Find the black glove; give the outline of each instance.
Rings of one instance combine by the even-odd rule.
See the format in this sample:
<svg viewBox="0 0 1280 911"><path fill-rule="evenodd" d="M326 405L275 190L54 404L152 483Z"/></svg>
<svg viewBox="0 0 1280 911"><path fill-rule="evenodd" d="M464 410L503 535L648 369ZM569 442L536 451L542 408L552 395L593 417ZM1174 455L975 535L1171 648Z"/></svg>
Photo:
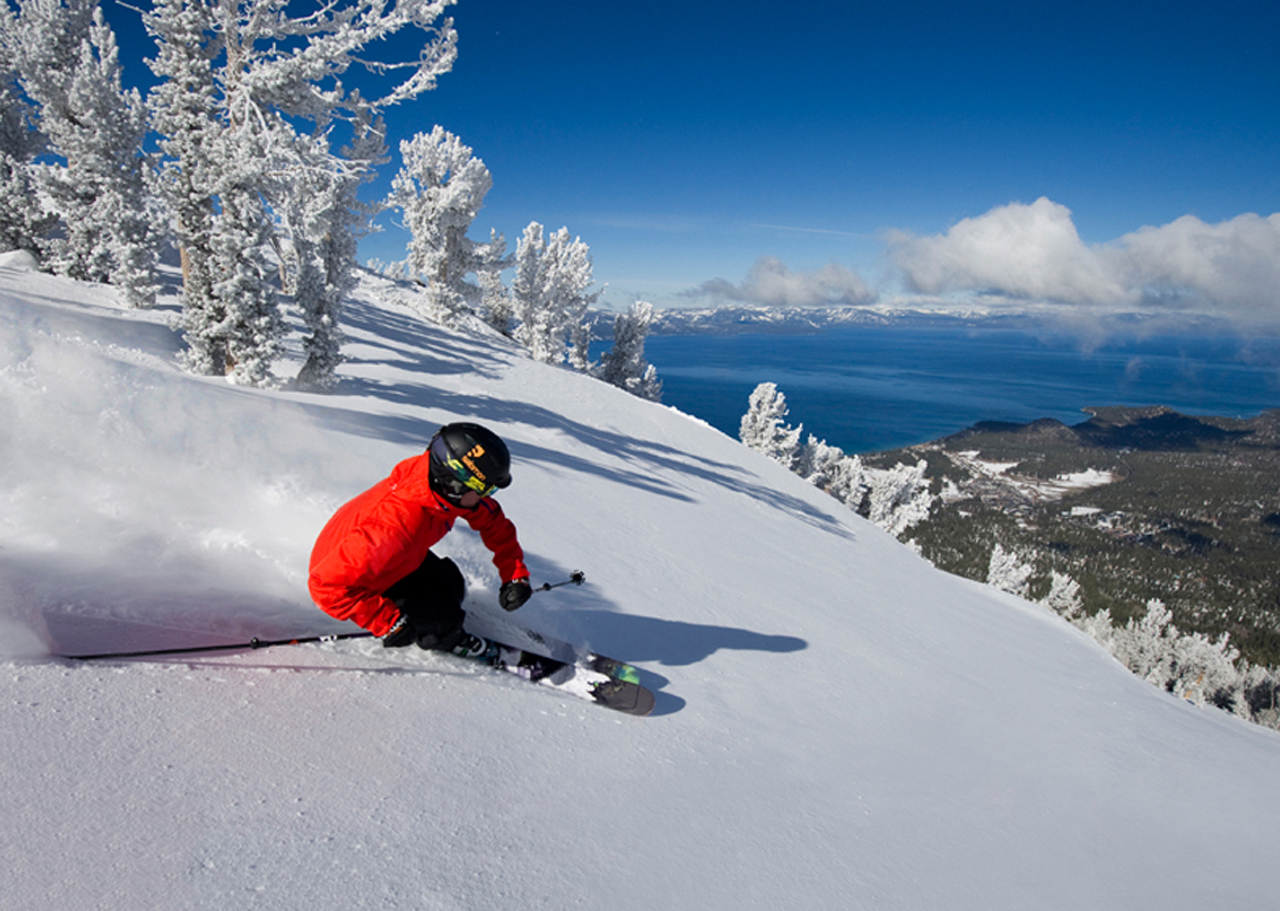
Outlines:
<svg viewBox="0 0 1280 911"><path fill-rule="evenodd" d="M506 583L501 586L499 599L501 607L507 611L514 611L528 601L534 591L527 579L519 579Z"/></svg>
<svg viewBox="0 0 1280 911"><path fill-rule="evenodd" d="M409 646L417 641L416 631L408 616L402 613L389 632L382 637L382 646L388 648L395 648Z"/></svg>
<svg viewBox="0 0 1280 911"><path fill-rule="evenodd" d="M383 646L389 648L403 647L414 644L425 650L451 651L465 636L463 626L465 612L458 609L440 617L416 617L410 613L402 612L394 626L382 639Z"/></svg>

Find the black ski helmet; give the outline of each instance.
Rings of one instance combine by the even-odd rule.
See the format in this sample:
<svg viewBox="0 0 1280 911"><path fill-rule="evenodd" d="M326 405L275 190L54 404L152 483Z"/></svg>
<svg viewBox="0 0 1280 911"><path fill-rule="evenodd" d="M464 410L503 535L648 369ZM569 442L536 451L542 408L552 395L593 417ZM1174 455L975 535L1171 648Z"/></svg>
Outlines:
<svg viewBox="0 0 1280 911"><path fill-rule="evenodd" d="M497 489L506 488L511 483L509 450L506 445L495 433L480 425L462 422L445 425L433 436L428 447L430 483L434 491L455 504L470 490L487 497Z"/></svg>

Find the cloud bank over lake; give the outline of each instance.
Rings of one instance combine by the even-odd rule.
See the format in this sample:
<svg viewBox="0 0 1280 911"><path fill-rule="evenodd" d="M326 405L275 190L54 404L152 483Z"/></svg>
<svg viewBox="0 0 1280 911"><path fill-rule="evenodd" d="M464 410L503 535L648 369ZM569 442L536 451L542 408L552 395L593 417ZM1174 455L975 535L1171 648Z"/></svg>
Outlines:
<svg viewBox="0 0 1280 911"><path fill-rule="evenodd" d="M740 303L770 306L910 306L916 308L1009 311L1046 310L1059 316L1134 313L1217 317L1237 324L1280 328L1280 213L1264 216L1248 212L1214 224L1189 214L1163 225L1142 227L1109 242L1090 244L1081 238L1070 209L1043 196L1032 203L1013 202L957 222L942 234L920 235L894 228L883 233L885 277L875 285L857 272L832 262L816 270L793 269L776 257L761 257L740 283L716 278L689 292L688 297L715 304Z"/></svg>

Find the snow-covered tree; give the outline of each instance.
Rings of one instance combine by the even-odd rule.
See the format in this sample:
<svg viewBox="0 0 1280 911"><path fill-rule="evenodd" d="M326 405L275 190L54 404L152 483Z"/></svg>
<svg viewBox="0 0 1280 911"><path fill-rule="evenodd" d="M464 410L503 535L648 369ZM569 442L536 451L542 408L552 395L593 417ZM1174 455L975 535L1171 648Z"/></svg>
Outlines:
<svg viewBox="0 0 1280 911"><path fill-rule="evenodd" d="M997 541L993 547L989 561L986 581L989 585L1000 590L1023 597L1027 596L1034 567L1025 556L1014 550L1007 550Z"/></svg>
<svg viewBox="0 0 1280 911"><path fill-rule="evenodd" d="M810 434L806 443L798 449L792 470L815 486L825 491L829 491L840 472L841 464L846 458L842 450L837 447L832 446Z"/></svg>
<svg viewBox="0 0 1280 911"><path fill-rule="evenodd" d="M537 349L543 337L550 332L542 298L545 281L546 266L542 255L546 247L543 237L543 226L537 222L530 222L517 242L512 293L516 318L520 324L516 331L516 339L534 354L535 359L548 360L551 354Z"/></svg>
<svg viewBox="0 0 1280 911"><path fill-rule="evenodd" d="M930 482L925 476L927 463L923 460L911 465L900 463L888 469L868 468L858 456L847 456L838 448L810 436L805 444L800 444L803 424L793 428L785 422L788 412L785 397L773 383L762 383L750 394L748 411L741 420L739 436L742 442L784 465L891 534L900 538L914 526L928 517L939 497L931 492Z"/></svg>
<svg viewBox="0 0 1280 911"><path fill-rule="evenodd" d="M1110 646L1114 656L1136 674L1171 693L1199 704L1210 703L1223 708L1237 708L1247 715L1244 705L1243 679L1236 665L1240 655L1230 644L1228 634L1223 633L1215 641L1199 633L1188 634L1181 632L1172 622L1172 613L1160 600L1147 601L1146 612L1142 617L1129 620L1124 627L1112 631Z"/></svg>
<svg viewBox="0 0 1280 911"><path fill-rule="evenodd" d="M391 7L381 0L317 4L309 11L274 0L161 0L143 19L161 49L151 68L162 81L154 93L155 125L170 161L168 186L184 256L184 316L190 366L200 372L229 375L235 382L267 382L270 364L280 349L280 321L271 277L278 273L266 260L265 250L282 247L274 220L291 210L291 200L271 194L304 192L309 182L283 179L290 171L318 166L311 155L327 144L298 142L298 125L310 121L314 136L321 136L340 120L354 121L434 87L438 75L449 70L456 55L456 34L449 19L436 23L453 0L402 0ZM400 63L376 59L368 50L408 27L428 33L415 59ZM353 66L364 67L374 80L394 77L382 96L369 98L346 88L340 78ZM319 167L323 171L340 171L348 167L333 158ZM329 230L350 230L350 220L333 219ZM343 253L331 262L353 268L354 262ZM333 237L335 249L346 249L347 239Z"/></svg>
<svg viewBox="0 0 1280 911"><path fill-rule="evenodd" d="M1067 619L1072 620L1079 616L1083 605L1080 585L1071 577L1052 569L1049 574L1049 590L1038 599L1032 597L1033 579L1037 573L1034 553L1021 550L1008 550L1001 543L995 542L989 559L986 579L987 583L1000 590L1034 600Z"/></svg>
<svg viewBox="0 0 1280 911"><path fill-rule="evenodd" d="M16 13L5 3L0 3L0 103L0 151L25 160L40 150L43 140L35 130L36 111L24 96L19 83L20 76L18 65L21 41Z"/></svg>
<svg viewBox="0 0 1280 911"><path fill-rule="evenodd" d="M212 223L213 296L222 319L215 325L188 320L185 325L189 340L193 335L216 348L223 361L223 372L233 383L262 386L271 382L271 366L282 351L285 326L272 280L279 272L267 257L273 234L261 189L263 175L258 161L228 152L222 156L222 170L216 186L220 207Z"/></svg>
<svg viewBox="0 0 1280 911"><path fill-rule="evenodd" d="M509 335L514 313L514 301L510 291L503 282L500 272L493 269L486 269L477 273L477 282L481 290L480 316L492 328L505 335Z"/></svg>
<svg viewBox="0 0 1280 911"><path fill-rule="evenodd" d="M1072 619L1078 616L1083 606L1083 601L1080 584L1070 577L1055 570L1050 572L1050 590L1040 602L1056 613L1068 619Z"/></svg>
<svg viewBox="0 0 1280 911"><path fill-rule="evenodd" d="M584 303L579 312L578 318L571 324L568 335L569 342L566 354L567 361L574 370L590 374L596 366L590 361L590 345L592 338L592 327L590 321L586 318L588 306ZM592 296L591 301L599 298L597 294ZM652 375L656 381L656 369Z"/></svg>
<svg viewBox="0 0 1280 911"><path fill-rule="evenodd" d="M661 401L661 382L657 377L656 369L645 359L644 348L653 316L653 306L645 301L635 301L629 312L621 313L614 320L614 345L602 356L597 375L605 381L628 391L637 396L654 401Z"/></svg>
<svg viewBox="0 0 1280 911"><path fill-rule="evenodd" d="M777 390L776 384L766 382L758 385L749 396L749 408L740 423L739 437L744 444L789 468L793 467L797 454L803 425L792 428L784 422L789 412L784 394Z"/></svg>
<svg viewBox="0 0 1280 911"><path fill-rule="evenodd" d="M222 126L217 109L213 60L219 53L211 7L200 0L157 0L151 10L143 16L144 25L157 43L158 55L147 63L160 80L149 96L154 128L160 135L160 147L168 157L159 184L166 198L180 252L183 278L183 322L188 347L185 363L196 373L215 375L226 373L225 343L214 335L225 319L223 304L214 296L213 220L216 212L215 189L218 166L214 148Z"/></svg>
<svg viewBox="0 0 1280 911"><path fill-rule="evenodd" d="M867 490L865 499L868 520L898 538L928 516L936 498L930 493L930 483L925 477L927 463L922 460L912 465L899 463L888 469L865 469L864 480Z"/></svg>
<svg viewBox="0 0 1280 911"><path fill-rule="evenodd" d="M0 3L0 253L21 248L38 254L43 239L56 221L56 216L44 211L32 169L32 160L44 147L44 138L36 128L37 111L24 94L20 85L19 60L22 54L22 40L16 15L6 3Z"/></svg>
<svg viewBox="0 0 1280 911"><path fill-rule="evenodd" d="M38 190L27 161L0 149L0 252L22 249L38 253L42 246L41 241L56 221L56 217L41 208L38 201Z"/></svg>
<svg viewBox="0 0 1280 911"><path fill-rule="evenodd" d="M499 271L508 265L504 238L492 234L487 244L474 241L466 236L493 182L487 166L455 135L437 125L429 134L420 133L400 144L403 167L394 179L389 204L402 210L411 235L406 263L410 275L421 277L427 284L428 315L447 323L466 310L479 308L484 293L479 285L466 280L467 275Z"/></svg>
<svg viewBox="0 0 1280 911"><path fill-rule="evenodd" d="M71 83L80 58L81 45L88 40L96 3L83 0L18 0L19 12L12 20L7 42L19 89L18 105L25 108L29 125L39 131L29 137L35 144L34 153L39 154L58 151L51 147L45 130L70 116L67 103Z"/></svg>
<svg viewBox="0 0 1280 911"><path fill-rule="evenodd" d="M286 288L291 293L309 333L303 340L305 361L296 381L300 388L323 391L333 386L336 369L342 361L340 350L343 337L340 326L343 299L355 285L355 267L358 237L365 233L374 207L361 202L356 195L360 185L372 178L374 165L385 161L385 124L362 111L353 140L340 159L329 156L326 135L298 137L300 159L312 162L311 166L289 169L282 177L285 185L271 194L284 201L277 214L288 234Z"/></svg>
<svg viewBox="0 0 1280 911"><path fill-rule="evenodd" d="M565 227L545 238L542 224L531 222L518 243L515 259L515 276L512 288L516 317L520 322L515 338L530 350L535 360L558 365L566 359L570 333L578 333L574 344L580 355L575 366L585 367L585 345L581 331L589 306L598 299L600 292L589 290L593 282L593 270L588 246L578 238L571 239Z"/></svg>
<svg viewBox="0 0 1280 911"><path fill-rule="evenodd" d="M850 508L856 511L861 505L866 495L865 468L858 455L842 457L830 470L827 475L824 490Z"/></svg>
<svg viewBox="0 0 1280 911"><path fill-rule="evenodd" d="M61 222L61 235L47 242L46 265L54 271L80 279L117 284L131 306L149 306L155 299L157 254L161 236L155 229L156 214L148 199L143 143L147 128L147 112L137 89L123 90L117 43L95 0L25 0L20 18L23 41L22 83L28 94L40 104L40 130L48 138L49 150L63 161L40 169L45 197Z"/></svg>

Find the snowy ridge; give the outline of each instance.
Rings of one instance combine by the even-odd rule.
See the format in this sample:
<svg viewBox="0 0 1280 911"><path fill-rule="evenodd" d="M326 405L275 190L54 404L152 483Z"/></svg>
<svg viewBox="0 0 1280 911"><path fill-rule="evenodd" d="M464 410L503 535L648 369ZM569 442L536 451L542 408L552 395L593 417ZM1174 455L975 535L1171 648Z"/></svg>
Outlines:
<svg viewBox="0 0 1280 911"><path fill-rule="evenodd" d="M6 501L0 523L0 904L23 909L254 908L975 909L1267 907L1274 902L1270 834L1280 797L1280 735L1156 692L1062 620L1017 598L946 575L799 477L700 422L570 371L537 363L485 330L441 330L380 299L386 288L368 279L347 309L348 360L331 395L245 389L180 373L163 313L125 312L101 289L0 264L0 470ZM80 636L107 649L343 630L308 603L303 582L310 543L335 506L380 478L450 418L488 423L512 444L515 482L500 498L519 528L537 584L584 568L587 585L540 594L516 616L520 622L636 664L660 700L654 718L629 719L462 662L414 652L388 656L369 640L161 660L78 664L48 657L51 648ZM460 528L444 545L469 578L473 612L496 611L496 577L480 541Z"/></svg>

